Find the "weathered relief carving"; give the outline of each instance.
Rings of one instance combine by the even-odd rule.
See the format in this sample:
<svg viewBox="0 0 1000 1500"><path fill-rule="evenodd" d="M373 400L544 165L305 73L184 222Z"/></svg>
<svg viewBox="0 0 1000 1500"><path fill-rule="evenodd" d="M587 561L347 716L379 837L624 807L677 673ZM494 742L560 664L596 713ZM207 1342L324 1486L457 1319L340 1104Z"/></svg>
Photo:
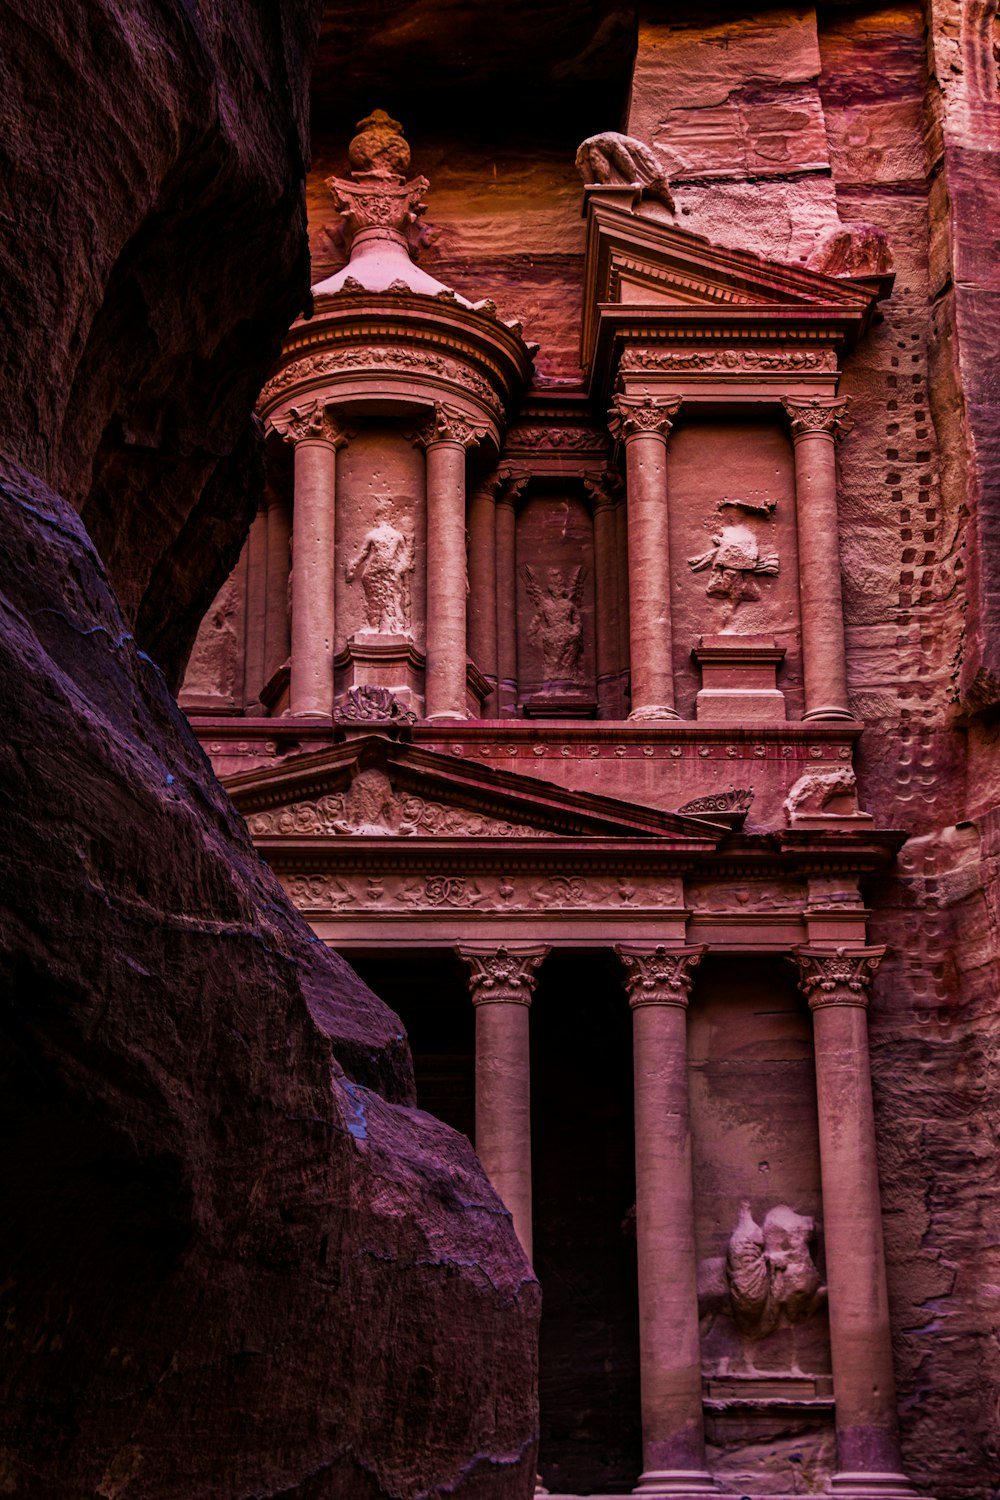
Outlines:
<svg viewBox="0 0 1000 1500"><path fill-rule="evenodd" d="M235 576L230 576L219 591L200 627L184 679L184 692L211 694L228 702L235 702L237 689L237 670L239 662L239 645L236 623L243 604Z"/></svg>
<svg viewBox="0 0 1000 1500"><path fill-rule="evenodd" d="M860 277L885 275L893 269L893 257L884 229L873 224L861 222L848 222L834 229L824 236L810 255L806 263L808 268L833 277Z"/></svg>
<svg viewBox="0 0 1000 1500"><path fill-rule="evenodd" d="M525 565L523 572L526 588L534 609L534 614L528 629L528 641L541 652L546 681L574 685L580 685L583 644L583 628L579 607L582 597L584 570L580 565L566 572L554 567L546 570L544 587L530 565Z"/></svg>
<svg viewBox="0 0 1000 1500"><path fill-rule="evenodd" d="M837 370L837 359L834 350L810 350L788 349L766 350L750 349L692 350L674 349L625 349L620 362L622 372L641 370L726 372L728 371L773 372L819 371L830 372Z"/></svg>
<svg viewBox="0 0 1000 1500"><path fill-rule="evenodd" d="M369 685L359 685L348 690L345 702L334 709L334 720L341 723L377 721L382 722L389 721L401 724L413 724L416 720L416 715L405 708L388 688Z"/></svg>
<svg viewBox="0 0 1000 1500"><path fill-rule="evenodd" d="M585 184L632 187L639 197L657 200L672 212L675 206L670 190L665 167L654 150L636 138L612 130L585 139L576 152L575 164Z"/></svg>
<svg viewBox="0 0 1000 1500"><path fill-rule="evenodd" d="M331 875L298 875L286 878L285 887L295 906L306 910L319 908L337 910L356 901L356 894L345 882Z"/></svg>
<svg viewBox="0 0 1000 1500"><path fill-rule="evenodd" d="M726 599L733 609L742 602L761 598L756 576L776 576L781 568L778 552L762 550L760 539L750 525L742 521L730 520L711 536L712 548L687 560L692 572L710 571L705 591L707 596ZM777 504L772 499L759 502L724 499L719 501L716 508L724 517L728 510L746 516L758 516L771 519Z"/></svg>
<svg viewBox="0 0 1000 1500"><path fill-rule="evenodd" d="M591 877L550 877L541 880L528 874L469 877L424 872L379 878L373 890L370 877L346 874L336 879L327 875L285 877L286 886L294 902L305 909L352 907L351 916L372 910L410 912L450 907L513 913L540 911L615 911L625 907L631 912L682 908L684 900L680 879L657 880L641 876L637 882L626 878L602 880Z"/></svg>
<svg viewBox="0 0 1000 1500"><path fill-rule="evenodd" d="M301 802L279 809L251 814L247 822L252 835L310 835L327 836L347 834L459 837L546 838L546 831L504 821L465 809L450 807L412 795L396 795L385 772L372 768L359 772L345 793L328 794L313 802Z"/></svg>
<svg viewBox="0 0 1000 1500"><path fill-rule="evenodd" d="M790 821L798 815L823 813L833 801L848 800L847 812L857 811L857 783L853 769L848 766L841 766L830 770L807 772L794 783L783 803L784 809Z"/></svg>
<svg viewBox="0 0 1000 1500"><path fill-rule="evenodd" d="M728 1303L723 1308L732 1318L740 1332L751 1339L761 1339L776 1329L782 1322L793 1325L811 1316L823 1303L826 1293L809 1249L815 1234L814 1220L783 1204L769 1210L760 1226L754 1219L748 1199L741 1202L738 1221L728 1241L724 1269Z"/></svg>
<svg viewBox="0 0 1000 1500"><path fill-rule="evenodd" d="M477 881L464 877L431 876L425 879L411 881L402 887L400 894L403 902L410 907L435 909L444 907L459 909L477 908L489 902L488 894L482 890Z"/></svg>
<svg viewBox="0 0 1000 1500"><path fill-rule="evenodd" d="M362 633L389 634L409 634L411 626L411 605L410 578L414 565L414 543L395 525L394 504L390 496L379 496L376 501L376 524L367 532L356 558L346 567L345 575L348 585L360 574L364 598L364 611L368 628Z"/></svg>
<svg viewBox="0 0 1000 1500"><path fill-rule="evenodd" d="M751 787L746 789L731 789L693 799L677 810L681 814L747 812L756 795Z"/></svg>
<svg viewBox="0 0 1000 1500"><path fill-rule="evenodd" d="M588 429L559 427L514 427L508 432L506 447L513 450L574 451L600 450L606 448L606 440L603 434Z"/></svg>

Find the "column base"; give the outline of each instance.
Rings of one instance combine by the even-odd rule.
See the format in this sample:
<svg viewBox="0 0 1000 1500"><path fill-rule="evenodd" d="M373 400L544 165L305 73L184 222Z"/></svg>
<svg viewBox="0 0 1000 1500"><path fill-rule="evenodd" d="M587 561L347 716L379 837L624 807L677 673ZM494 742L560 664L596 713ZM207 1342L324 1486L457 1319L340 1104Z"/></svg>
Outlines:
<svg viewBox="0 0 1000 1500"><path fill-rule="evenodd" d="M447 711L424 715L423 722L431 724L436 723L464 723L469 720L470 715L466 713Z"/></svg>
<svg viewBox="0 0 1000 1500"><path fill-rule="evenodd" d="M310 709L292 710L288 713L287 717L295 719L316 722L332 722L332 704L330 711L326 712L319 710Z"/></svg>
<svg viewBox="0 0 1000 1500"><path fill-rule="evenodd" d="M628 716L629 721L638 721L642 722L655 721L679 721L681 716L671 707L659 705L646 705L632 709Z"/></svg>
<svg viewBox="0 0 1000 1500"><path fill-rule="evenodd" d="M709 1471L677 1470L647 1471L641 1475L632 1494L650 1497L682 1497L686 1500L699 1500L703 1497L715 1497L719 1495L719 1488Z"/></svg>
<svg viewBox="0 0 1000 1500"><path fill-rule="evenodd" d="M802 722L825 721L841 721L854 722L854 716L849 709L840 706L833 705L818 707L805 712L802 717Z"/></svg>
<svg viewBox="0 0 1000 1500"><path fill-rule="evenodd" d="M830 1486L832 1495L858 1500L913 1500L917 1493L913 1484L905 1474L889 1472L841 1471L832 1476Z"/></svg>

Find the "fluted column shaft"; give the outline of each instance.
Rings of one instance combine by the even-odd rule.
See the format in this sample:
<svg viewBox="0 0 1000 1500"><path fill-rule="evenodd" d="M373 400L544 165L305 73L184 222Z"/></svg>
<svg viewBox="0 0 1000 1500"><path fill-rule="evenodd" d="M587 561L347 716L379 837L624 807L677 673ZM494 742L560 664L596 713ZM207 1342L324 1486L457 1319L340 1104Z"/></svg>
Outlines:
<svg viewBox="0 0 1000 1500"><path fill-rule="evenodd" d="M497 563L496 494L500 481L494 480L473 490L468 506L469 569L468 651L473 661L493 687L493 694L489 704L488 718L498 715Z"/></svg>
<svg viewBox="0 0 1000 1500"><path fill-rule="evenodd" d="M505 948L460 947L459 951L470 966L470 990L476 1010L476 1150L495 1189L510 1211L518 1238L530 1261L532 1254L532 1222L529 1010L536 981L535 973L547 950L543 947L517 947Z"/></svg>
<svg viewBox="0 0 1000 1500"><path fill-rule="evenodd" d="M714 1487L706 1470L697 1291L697 1265L688 1080L686 1010L692 975L704 949L624 944L616 948L627 968L626 983L633 1012L635 1099L636 1217L640 1332L640 1371L644 1469L637 1491L652 1495L699 1493Z"/></svg>
<svg viewBox="0 0 1000 1500"><path fill-rule="evenodd" d="M347 440L346 431L320 400L295 408L272 423L287 441L294 443L294 486L292 545L290 715L323 720L332 717L334 695L336 454Z"/></svg>
<svg viewBox="0 0 1000 1500"><path fill-rule="evenodd" d="M482 438L485 429L477 428L461 414L440 405L419 437L426 453L427 543L425 717L430 720L458 721L467 718L467 565L465 541L465 463L467 449Z"/></svg>
<svg viewBox="0 0 1000 1500"><path fill-rule="evenodd" d="M624 439L626 455L631 685L631 719L677 719L674 703L669 520L666 460L667 441L672 423L681 405L680 400L640 399L617 396L611 417L612 433Z"/></svg>
<svg viewBox="0 0 1000 1500"><path fill-rule="evenodd" d="M805 719L851 719L847 693L845 644L840 562L835 441L844 426L846 403L799 402L788 400L783 402L791 424L794 446L799 567L799 585L804 679Z"/></svg>
<svg viewBox="0 0 1000 1500"><path fill-rule="evenodd" d="M802 987L813 1014L825 1248L839 1469L833 1485L843 1490L871 1490L866 1476L875 1476L878 1494L910 1489L901 1469L871 1085L867 1017L868 992L884 948L826 950L801 948L795 951Z"/></svg>

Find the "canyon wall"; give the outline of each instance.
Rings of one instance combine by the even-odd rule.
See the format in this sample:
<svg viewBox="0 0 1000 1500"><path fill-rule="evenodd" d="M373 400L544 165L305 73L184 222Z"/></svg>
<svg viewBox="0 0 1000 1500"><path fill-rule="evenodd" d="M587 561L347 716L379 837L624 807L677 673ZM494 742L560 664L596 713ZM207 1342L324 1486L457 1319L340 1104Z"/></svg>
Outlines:
<svg viewBox="0 0 1000 1500"><path fill-rule="evenodd" d="M303 185L308 68L319 21L318 6L245 3L225 7L176 3L7 8L3 54L4 299L0 313L0 485L5 559L0 616L1 788L6 833L0 850L5 1316L0 1490L9 1495L190 1500L197 1496L527 1497L534 1481L537 1285L467 1140L414 1108L410 1057L399 1020L310 932L259 859L168 690L198 620L238 551L257 502L262 470L252 404L284 329L308 295Z"/></svg>

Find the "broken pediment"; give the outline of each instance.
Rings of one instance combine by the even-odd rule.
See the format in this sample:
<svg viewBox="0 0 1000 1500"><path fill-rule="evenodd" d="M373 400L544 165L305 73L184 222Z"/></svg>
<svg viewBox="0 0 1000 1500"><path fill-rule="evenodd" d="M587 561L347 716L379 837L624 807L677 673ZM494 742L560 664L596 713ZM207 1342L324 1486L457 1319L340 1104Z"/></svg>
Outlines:
<svg viewBox="0 0 1000 1500"><path fill-rule="evenodd" d="M592 194L588 200L582 357L594 393L605 391L623 347L635 342L723 339L730 343L767 343L779 336L783 344L835 349L853 344L869 326L876 301L891 288L891 276L836 278L799 265L783 265L748 252L721 247L674 224L667 224Z"/></svg>
<svg viewBox="0 0 1000 1500"><path fill-rule="evenodd" d="M352 836L433 839L663 839L668 846L689 846L692 852L712 849L727 830L704 820L565 789L541 780L467 762L461 758L421 749L375 734L282 765L229 777L225 784L257 842Z"/></svg>

